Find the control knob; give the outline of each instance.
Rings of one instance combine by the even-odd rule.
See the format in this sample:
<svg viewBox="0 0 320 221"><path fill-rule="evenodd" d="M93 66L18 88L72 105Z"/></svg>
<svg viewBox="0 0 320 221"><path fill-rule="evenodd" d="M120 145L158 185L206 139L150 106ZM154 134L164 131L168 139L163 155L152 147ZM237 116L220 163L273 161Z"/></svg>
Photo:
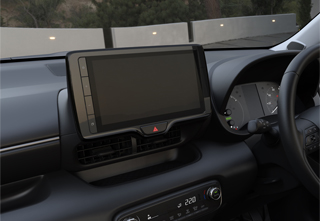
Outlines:
<svg viewBox="0 0 320 221"><path fill-rule="evenodd" d="M207 192L208 197L213 200L219 200L221 197L221 190L217 187L210 187Z"/></svg>
<svg viewBox="0 0 320 221"><path fill-rule="evenodd" d="M225 117L226 116L230 116L232 113L233 112L229 109L226 109L224 112Z"/></svg>
<svg viewBox="0 0 320 221"><path fill-rule="evenodd" d="M227 120L228 125L231 127L235 125L235 122L233 120L229 120L228 122Z"/></svg>

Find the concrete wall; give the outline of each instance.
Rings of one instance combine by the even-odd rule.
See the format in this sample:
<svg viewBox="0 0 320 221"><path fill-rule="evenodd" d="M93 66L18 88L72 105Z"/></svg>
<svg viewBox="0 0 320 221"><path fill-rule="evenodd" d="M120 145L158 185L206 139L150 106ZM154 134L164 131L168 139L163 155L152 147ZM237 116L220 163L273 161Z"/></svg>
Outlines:
<svg viewBox="0 0 320 221"><path fill-rule="evenodd" d="M73 50L92 49L105 48L103 33L102 29L52 29L20 28L0 27L0 52L1 58L20 56L35 55L52 53ZM54 36L56 40L50 40L49 37Z"/></svg>
<svg viewBox="0 0 320 221"><path fill-rule="evenodd" d="M296 14L282 14L280 15L252 16L246 17L242 17L228 18L207 20L197 21L192 22L194 43L201 44L205 44L229 40L256 36L260 36L281 33L293 32L297 31L296 24ZM273 19L276 22L272 22Z"/></svg>
<svg viewBox="0 0 320 221"><path fill-rule="evenodd" d="M103 29L46 29L24 28L16 28L0 27L0 58L33 55L46 54L64 51L105 48ZM259 36L296 31L296 18L295 14L278 15L256 16L205 20L192 22L194 41L190 43L204 44L255 36ZM162 45L189 44L188 27L187 23L175 23L169 24L146 26L118 28L111 28L113 43L113 47L128 47L145 46ZM49 36L54 36L56 40L50 40ZM223 23L223 27L219 26Z"/></svg>
<svg viewBox="0 0 320 221"><path fill-rule="evenodd" d="M112 31L113 45L115 48L122 47L148 46L159 45L187 44L189 44L188 29L187 23L174 23L172 24L155 25L147 26L132 27L116 28L112 28L111 31ZM152 33L156 32L156 34Z"/></svg>

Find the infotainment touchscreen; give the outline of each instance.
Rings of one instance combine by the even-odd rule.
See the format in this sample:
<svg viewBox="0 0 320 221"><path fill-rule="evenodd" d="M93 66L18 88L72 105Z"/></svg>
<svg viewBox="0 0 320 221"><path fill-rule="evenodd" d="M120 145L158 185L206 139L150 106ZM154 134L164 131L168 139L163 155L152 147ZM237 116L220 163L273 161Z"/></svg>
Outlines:
<svg viewBox="0 0 320 221"><path fill-rule="evenodd" d="M76 113L80 131L84 138L88 138L130 131L146 135L158 134L164 132L176 122L208 114L205 99L206 95L203 89L203 84L207 84L205 77L201 76L202 69L200 63L198 46L178 46L176 47L161 47L132 49L102 50L70 53L67 57L70 93Z"/></svg>

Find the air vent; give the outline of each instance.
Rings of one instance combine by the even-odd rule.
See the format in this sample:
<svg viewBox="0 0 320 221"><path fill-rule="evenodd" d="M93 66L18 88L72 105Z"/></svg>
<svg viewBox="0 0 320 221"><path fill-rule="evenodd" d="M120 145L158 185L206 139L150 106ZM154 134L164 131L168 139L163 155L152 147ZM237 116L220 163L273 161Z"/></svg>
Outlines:
<svg viewBox="0 0 320 221"><path fill-rule="evenodd" d="M122 137L108 139L96 142L89 143L83 144L78 146L77 151L78 158L80 163L83 164L90 164L98 162L105 161L125 156L131 155L132 153L132 144L131 137L129 136L124 136Z"/></svg>
<svg viewBox="0 0 320 221"><path fill-rule="evenodd" d="M181 132L180 127L176 126L170 129L166 134L162 135L154 136L149 138L139 137L124 136L102 140L95 142L88 142L78 145L77 150L77 155L80 163L86 165L104 161L108 161L127 156L131 156L139 154L143 152L161 148L169 147L175 144L179 144L181 141Z"/></svg>
<svg viewBox="0 0 320 221"><path fill-rule="evenodd" d="M149 138L141 138L137 139L137 151L138 153L155 149L171 146L171 145L180 143L181 139L181 134L180 127L179 127L175 126L177 127L172 127L168 132L167 134L155 137Z"/></svg>

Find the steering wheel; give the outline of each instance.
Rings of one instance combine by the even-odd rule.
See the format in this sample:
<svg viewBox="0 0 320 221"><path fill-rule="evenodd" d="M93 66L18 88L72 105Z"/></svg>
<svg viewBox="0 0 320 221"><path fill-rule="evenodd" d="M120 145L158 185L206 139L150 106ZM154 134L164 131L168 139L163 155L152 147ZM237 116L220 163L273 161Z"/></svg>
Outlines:
<svg viewBox="0 0 320 221"><path fill-rule="evenodd" d="M278 107L279 130L282 143L289 162L294 172L303 185L317 198L319 199L319 190L320 186L319 177L314 171L307 160L309 154L319 149L319 126L320 110L319 106L313 107L305 111L297 117L295 115L295 106L296 92L299 79L307 65L319 57L320 44L316 44L300 52L291 62L287 68L281 82L280 88L281 88L279 96Z"/></svg>

